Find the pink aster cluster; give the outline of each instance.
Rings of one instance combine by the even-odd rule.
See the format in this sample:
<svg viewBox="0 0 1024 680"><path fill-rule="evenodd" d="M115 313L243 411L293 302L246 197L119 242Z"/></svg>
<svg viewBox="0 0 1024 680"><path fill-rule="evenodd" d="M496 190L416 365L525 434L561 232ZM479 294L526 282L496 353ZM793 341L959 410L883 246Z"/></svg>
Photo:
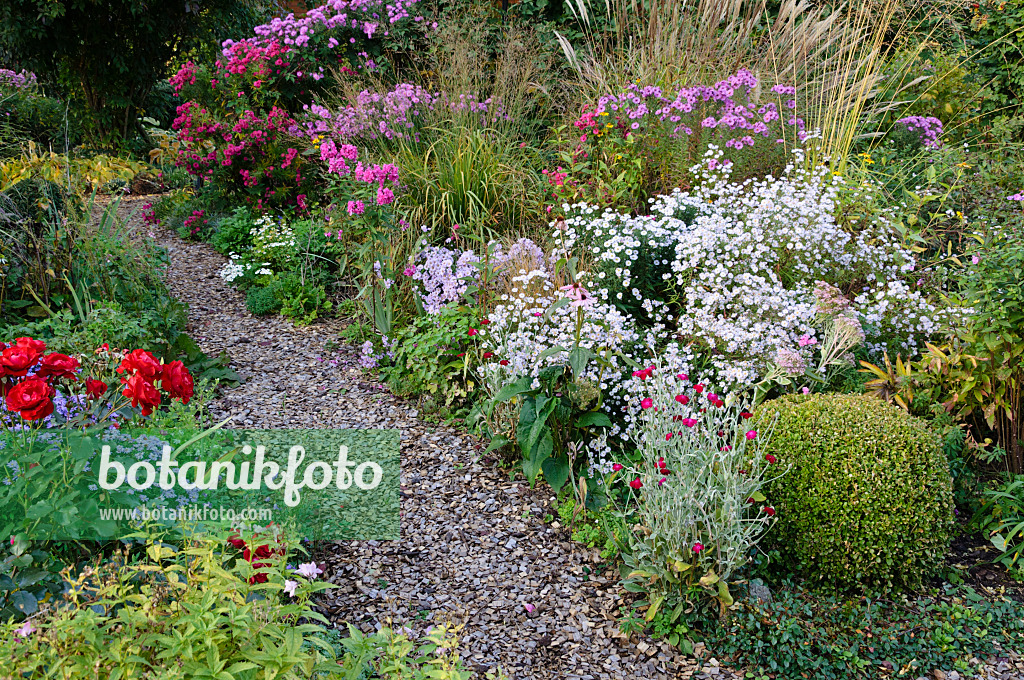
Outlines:
<svg viewBox="0 0 1024 680"><path fill-rule="evenodd" d="M943 131L943 125L941 121L935 117L909 116L896 121L896 125L900 126L908 132L916 133L918 139L923 146L932 149L937 149L941 146L941 142L940 138Z"/></svg>
<svg viewBox="0 0 1024 680"><path fill-rule="evenodd" d="M574 125L583 133L579 141L586 142L588 134L598 133L610 124L626 136L668 123L670 136L693 135L701 128L732 132L725 146L739 149L753 145L756 135L780 143L779 126L784 124L796 129L800 140L805 138L804 121L791 112L796 106L794 86L778 85L772 88L772 94L788 98L780 105L772 101L756 102L751 98L759 83L757 77L747 69L740 69L733 75L710 86L679 87L674 93L657 86L632 85L627 92L600 97L593 109L586 109Z"/></svg>

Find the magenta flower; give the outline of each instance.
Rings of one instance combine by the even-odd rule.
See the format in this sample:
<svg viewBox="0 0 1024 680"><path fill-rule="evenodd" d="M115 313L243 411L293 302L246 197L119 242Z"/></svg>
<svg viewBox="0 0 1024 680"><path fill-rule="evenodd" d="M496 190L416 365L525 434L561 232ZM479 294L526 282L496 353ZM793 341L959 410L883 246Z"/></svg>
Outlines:
<svg viewBox="0 0 1024 680"><path fill-rule="evenodd" d="M747 440L752 440L756 438L758 434L756 430L751 430L747 432L746 433L745 437L746 435Z"/></svg>
<svg viewBox="0 0 1024 680"><path fill-rule="evenodd" d="M699 542L697 542L693 545L692 550L694 553L698 553L702 551L705 547Z"/></svg>
<svg viewBox="0 0 1024 680"><path fill-rule="evenodd" d="M650 398L646 398L641 401L641 407L644 409L648 409L652 407L653 405L653 400Z"/></svg>

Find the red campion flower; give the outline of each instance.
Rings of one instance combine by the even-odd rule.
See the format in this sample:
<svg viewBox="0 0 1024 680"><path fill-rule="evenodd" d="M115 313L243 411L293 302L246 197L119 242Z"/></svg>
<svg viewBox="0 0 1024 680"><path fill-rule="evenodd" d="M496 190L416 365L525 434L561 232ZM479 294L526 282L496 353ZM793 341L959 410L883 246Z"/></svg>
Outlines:
<svg viewBox="0 0 1024 680"><path fill-rule="evenodd" d="M80 366L79 362L76 358L55 352L43 357L40 368L37 374L39 377L68 378L74 379L77 370Z"/></svg>
<svg viewBox="0 0 1024 680"><path fill-rule="evenodd" d="M54 407L52 399L55 393L54 389L44 380L33 376L21 382L8 390L5 398L7 409L11 411L18 411L24 420L31 421L39 420L52 414Z"/></svg>
<svg viewBox="0 0 1024 680"><path fill-rule="evenodd" d="M774 508L770 506L766 506L761 509L770 517L775 516L776 512Z"/></svg>
<svg viewBox="0 0 1024 680"><path fill-rule="evenodd" d="M161 396L155 387L143 377L142 373L138 373L127 379L121 379L125 386L122 392L123 396L130 398L133 407L141 407L142 416L147 416L151 414L154 408L160 404L161 400Z"/></svg>
<svg viewBox="0 0 1024 680"><path fill-rule="evenodd" d="M638 490L643 487L642 481L638 478L637 478L630 482L629 481L629 486L635 490Z"/></svg>
<svg viewBox="0 0 1024 680"><path fill-rule="evenodd" d="M777 460L775 456L771 454L766 454L765 456L765 460L770 464L774 464L778 461Z"/></svg>
<svg viewBox="0 0 1024 680"><path fill-rule="evenodd" d="M120 366L116 369L118 373L127 373L130 375L141 375L146 381L151 383L160 377L162 370L162 366L150 352L141 349L137 349L124 356Z"/></svg>
<svg viewBox="0 0 1024 680"><path fill-rule="evenodd" d="M89 399L94 400L99 398L108 391L108 386L105 382L91 378L86 380L86 394Z"/></svg>
<svg viewBox="0 0 1024 680"><path fill-rule="evenodd" d="M172 398L179 399L186 405L194 394L194 386L193 379L190 373L181 361L174 361L163 366L161 381L161 386Z"/></svg>
<svg viewBox="0 0 1024 680"><path fill-rule="evenodd" d="M689 397L685 395L677 395L675 398L676 401L681 404L684 405L688 404L689 400Z"/></svg>

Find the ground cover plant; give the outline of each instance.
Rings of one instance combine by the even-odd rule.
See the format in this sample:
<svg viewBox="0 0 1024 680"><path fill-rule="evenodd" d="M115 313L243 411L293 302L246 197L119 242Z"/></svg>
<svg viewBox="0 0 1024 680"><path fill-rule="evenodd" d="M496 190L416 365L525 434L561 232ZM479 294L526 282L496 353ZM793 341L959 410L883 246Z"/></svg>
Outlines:
<svg viewBox="0 0 1024 680"><path fill-rule="evenodd" d="M990 588L971 587L951 560L955 540L992 546L978 555L1009 584L1022 579L1022 227L1024 223L1018 16L1014 3L970 7L889 1L863 8L767 3L520 2L506 13L477 2L333 0L292 14L245 2L244 25L226 22L240 2L161 10L121 3L135 18L124 45L97 50L92 27L72 47L94 51L103 62L39 54L38 43L66 32L80 5L13 6L0 41L0 130L15 141L0 148L0 366L8 447L3 493L70 514L77 499L47 497L49 474L84 473L62 431L114 427L135 440L161 433L181 442L213 425L203 410L218 386L239 378L185 333L188 315L162 282L168 261L155 232L175 231L184 249L209 245L226 259L211 275L240 292L249 315L307 325L343 319L356 368L382 381L426 416L472 432L475 450L533 489L544 486L568 532L617 568L625 637L652 636L690 654L701 644L747 677L874 677L878 674L980 673L985 661L1022 645L1021 605ZM55 669L79 678L88 666L141 678L143 666L202 677L469 677L449 625L414 643L403 621L388 622L376 635L321 630L328 587L293 535L188 534L66 547L51 540L40 505L17 526L0 564L0 610L14 632L0 641L0 654L37 678ZM95 193L139 193L144 183L161 192L134 217ZM123 92L111 90L111 69L142 51L151 58L130 68ZM51 20L36 27L21 15L40 10ZM238 633L259 620L258 636Z"/></svg>

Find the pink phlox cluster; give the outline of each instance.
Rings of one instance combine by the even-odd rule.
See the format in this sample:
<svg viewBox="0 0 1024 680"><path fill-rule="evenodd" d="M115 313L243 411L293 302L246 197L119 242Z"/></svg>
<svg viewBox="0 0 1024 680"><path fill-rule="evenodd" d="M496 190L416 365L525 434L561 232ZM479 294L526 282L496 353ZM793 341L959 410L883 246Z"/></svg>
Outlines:
<svg viewBox="0 0 1024 680"><path fill-rule="evenodd" d="M287 46L304 47L319 33L341 29L347 29L354 33L360 33L371 39L380 28L382 14L385 18L388 26L411 16L410 10L418 0L394 0L387 2L376 0L331 0L326 3L309 11L299 19L292 12L282 18L277 18L254 28L254 32L261 40L277 40ZM227 40L223 46L226 57L229 48L236 43ZM328 47L335 48L339 42L332 37ZM385 28L382 35L389 36L389 31Z"/></svg>
<svg viewBox="0 0 1024 680"><path fill-rule="evenodd" d="M679 87L674 95L660 87L633 85L625 92L615 95L603 95L592 109L586 108L575 124L578 129L595 132L608 123L613 123L626 136L654 124L668 123L672 125L670 136L693 135L693 126L698 121L701 128L741 133L727 142L727 146L738 149L753 145L755 136L771 137L770 124L783 119L776 102L755 103L751 97L758 86L758 79L753 73L742 68L734 74L711 86ZM800 140L806 138L804 120L791 115L786 122L796 129ZM795 86L778 85L772 88L773 94L795 96ZM795 100L789 100L783 106L795 109Z"/></svg>
<svg viewBox="0 0 1024 680"><path fill-rule="evenodd" d="M341 140L416 139L416 129L427 113L437 110L446 110L454 114L467 113L476 117L479 124L484 127L511 119L500 100L491 98L481 99L475 94L469 93L451 96L443 92L432 92L418 85L402 82L386 93L363 90L358 94L355 103L336 111L317 104L305 105L306 120L302 123L304 130L310 137L329 135Z"/></svg>

